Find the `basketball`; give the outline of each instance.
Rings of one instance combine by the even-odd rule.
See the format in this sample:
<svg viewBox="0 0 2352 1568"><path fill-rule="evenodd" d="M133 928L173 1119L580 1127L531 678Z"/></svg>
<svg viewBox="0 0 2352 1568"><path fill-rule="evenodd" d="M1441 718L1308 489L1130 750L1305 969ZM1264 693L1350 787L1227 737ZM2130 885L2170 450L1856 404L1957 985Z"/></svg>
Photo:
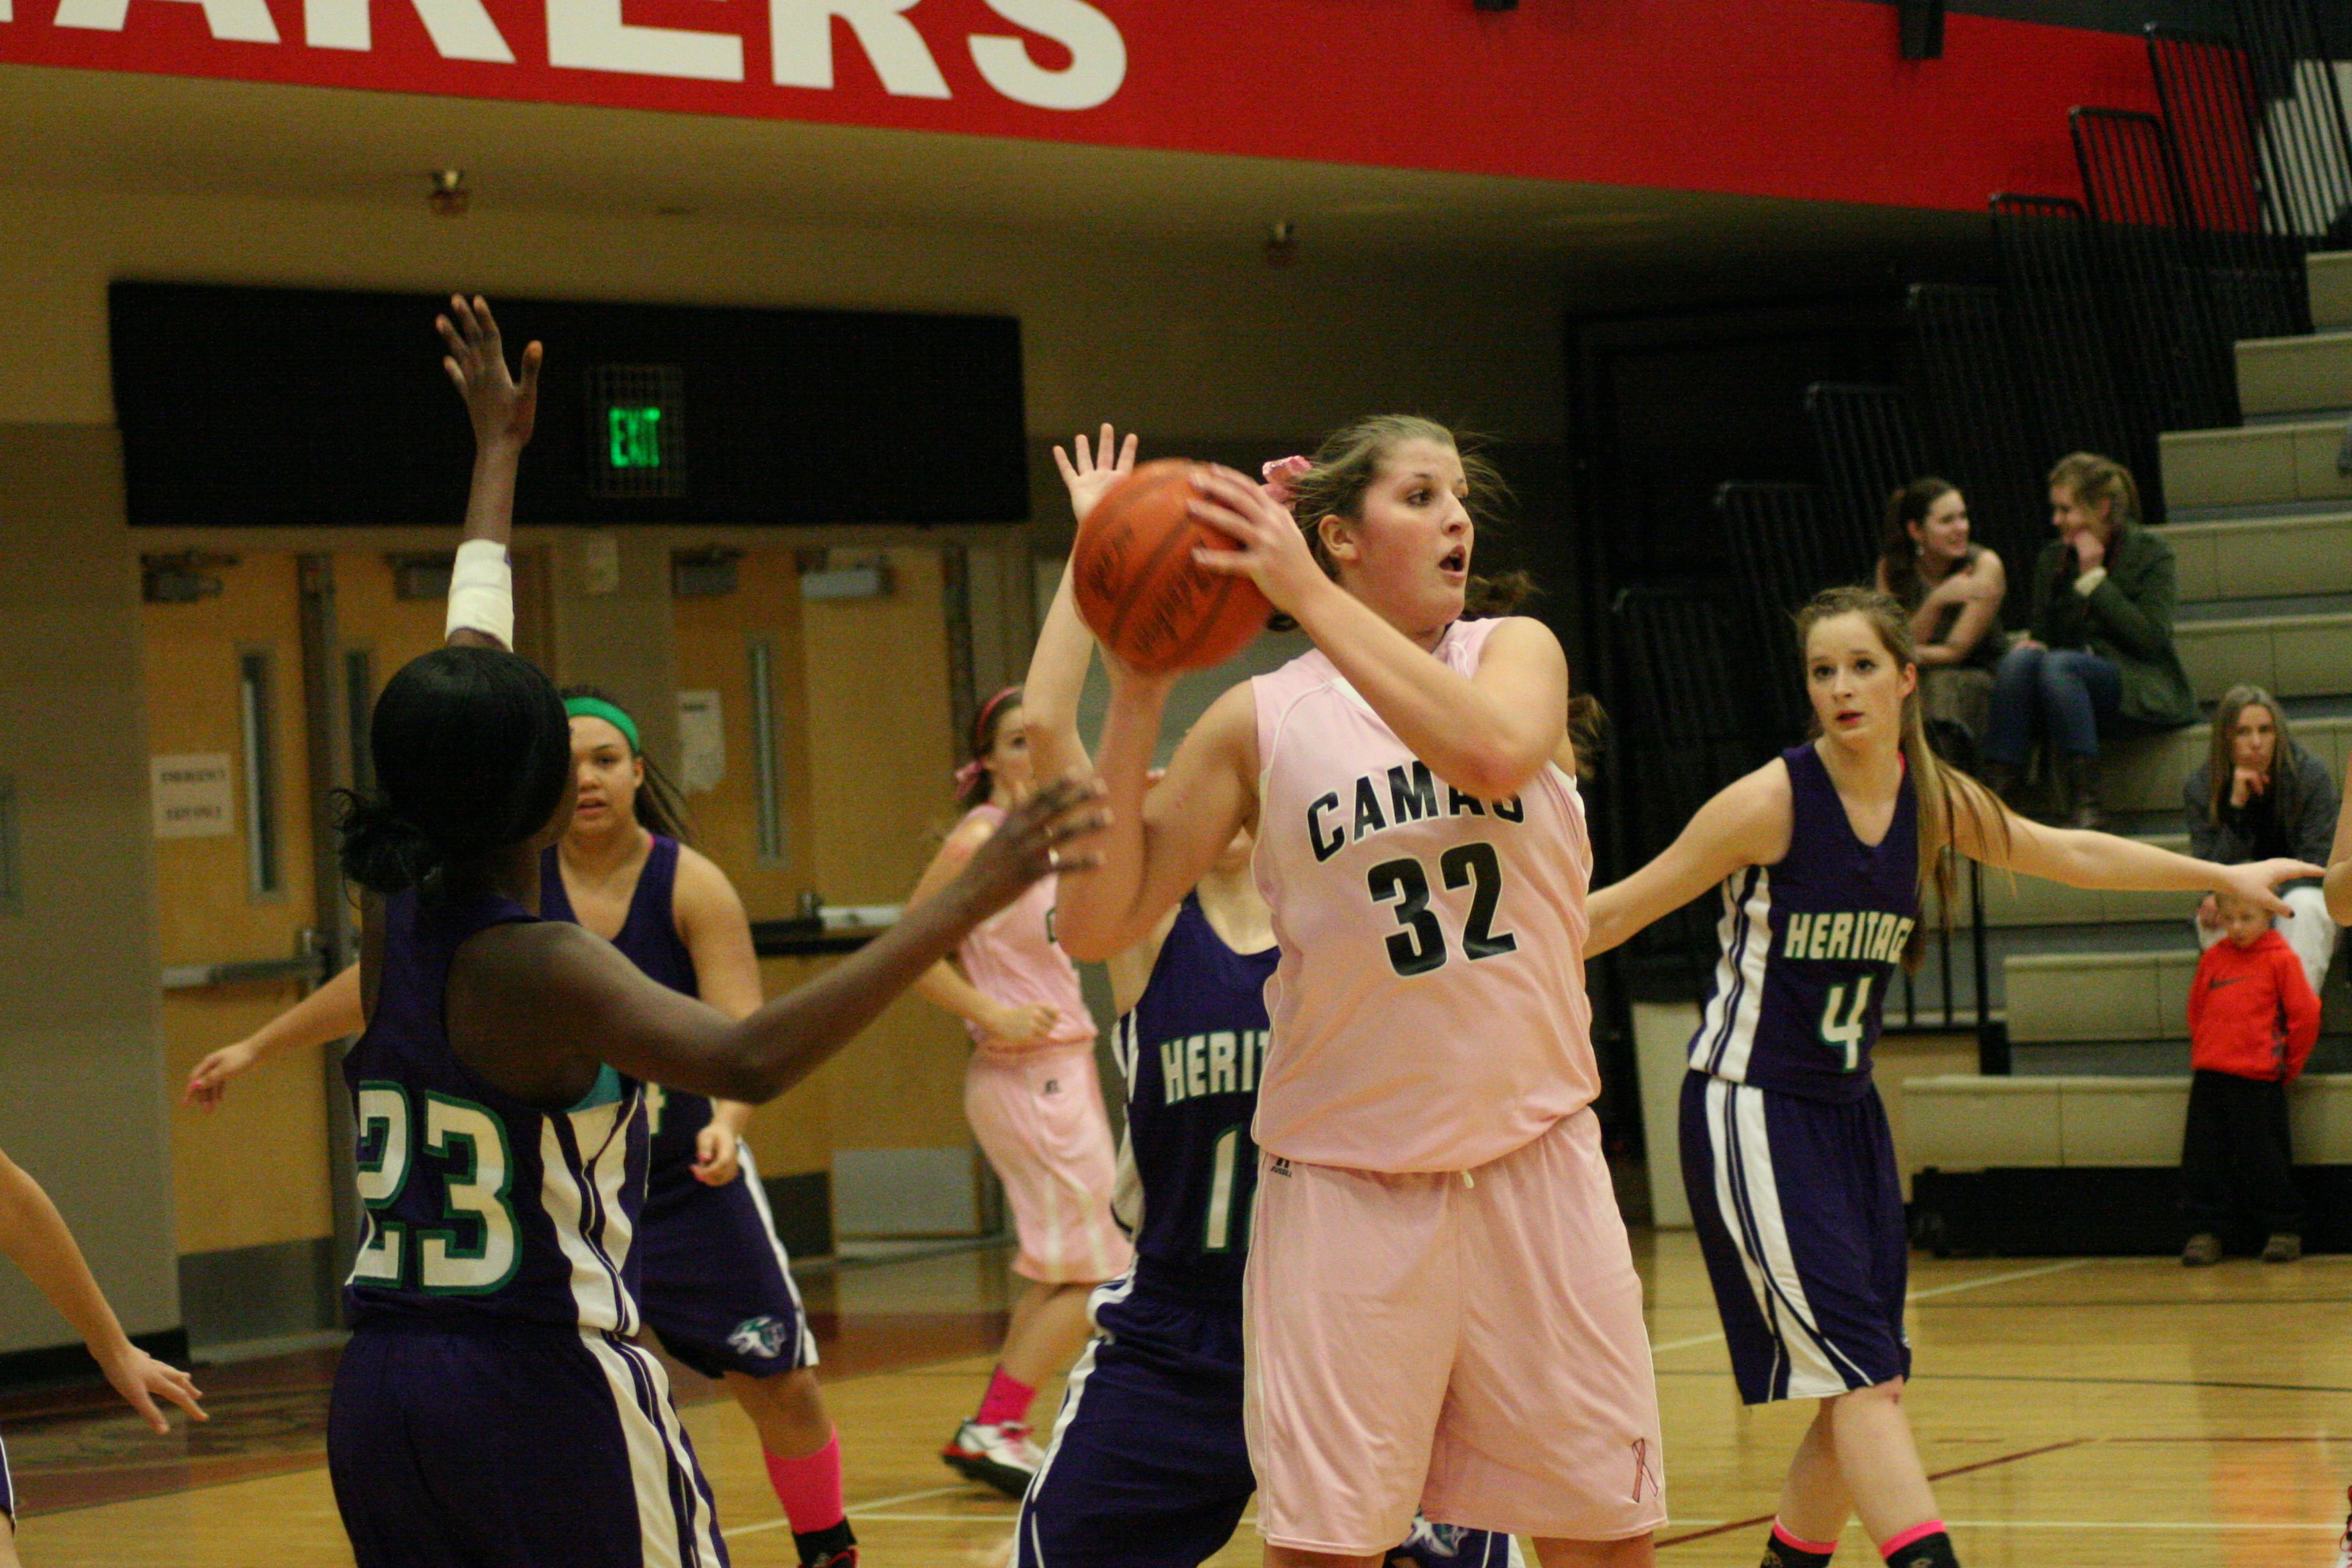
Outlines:
<svg viewBox="0 0 2352 1568"><path fill-rule="evenodd" d="M1253 581L1204 570L1192 557L1195 547L1229 548L1228 536L1189 515L1193 463L1170 458L1146 463L1104 494L1077 532L1073 564L1075 593L1080 615L1108 649L1145 674L1213 667L1234 656L1265 626L1273 608Z"/></svg>

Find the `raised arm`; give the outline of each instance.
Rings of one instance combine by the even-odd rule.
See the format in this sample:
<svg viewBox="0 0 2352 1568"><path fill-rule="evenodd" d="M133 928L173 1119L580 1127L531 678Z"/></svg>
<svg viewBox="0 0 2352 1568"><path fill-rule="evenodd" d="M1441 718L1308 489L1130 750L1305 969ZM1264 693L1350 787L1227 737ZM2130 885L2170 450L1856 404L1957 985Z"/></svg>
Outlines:
<svg viewBox="0 0 2352 1568"><path fill-rule="evenodd" d="M1094 651L1094 639L1076 609L1073 552L1042 627L1023 687L1024 716L1034 777L1089 776L1092 765L1077 727L1078 705ZM1132 433L1119 445L1112 425L1102 426L1097 446L1091 447L1084 434L1074 437L1075 459L1057 445L1055 458L1070 495L1074 516L1082 526L1099 497L1133 469L1138 439Z"/></svg>
<svg viewBox="0 0 2352 1568"><path fill-rule="evenodd" d="M1095 864L1076 842L1100 828L1102 813L1085 786L1056 782L1021 805L940 894L909 910L897 925L821 976L738 1021L648 979L608 942L566 921L536 922L492 928L459 948L445 1007L452 1046L477 1071L529 1103L566 1106L588 1091L601 1063L667 1086L737 1100L765 1101L794 1085L828 1059L973 928L1050 871L1080 874Z"/></svg>
<svg viewBox="0 0 2352 1568"><path fill-rule="evenodd" d="M1723 789L1700 808L1675 840L1639 871L1591 895L1587 906L1590 927L1584 954L1589 959L1614 948L1662 917L1690 903L1747 865L1776 863L1786 856L1793 827L1792 794L1786 763L1777 758Z"/></svg>
<svg viewBox="0 0 2352 1568"><path fill-rule="evenodd" d="M2279 883L2322 875L2322 868L2289 858L2223 866L2137 841L2098 832L2051 827L2007 812L2005 842L1990 842L1964 815L1954 823L1955 842L1962 853L1983 863L2076 888L2148 891L2206 891L2244 898L2281 916L2292 918L2292 909L2273 890Z"/></svg>
<svg viewBox="0 0 2352 1568"><path fill-rule="evenodd" d="M0 1248L79 1335L110 1382L156 1434L168 1431L168 1423L156 1405L158 1396L178 1405L197 1422L208 1419L198 1404L200 1394L188 1374L163 1363L131 1343L63 1218L43 1187L4 1154L0 1154Z"/></svg>
<svg viewBox="0 0 2352 1568"><path fill-rule="evenodd" d="M453 295L449 313L436 318L436 326L447 348L443 365L466 405L475 437L476 453L463 534L451 586L448 641L505 647L513 640L510 577L506 574L520 458L533 434L542 348L536 341L523 350L519 378L509 371L500 333L487 300L478 295L470 301Z"/></svg>
<svg viewBox="0 0 2352 1568"><path fill-rule="evenodd" d="M1112 695L1097 761L1111 819L1099 847L1100 868L1085 878L1061 883L1057 898L1057 939L1076 959L1104 961L1148 938L1159 921L1211 868L1239 828L1256 820L1257 754L1255 699L1246 681L1221 695L1180 745L1165 775L1154 788L1149 777L1172 676L1140 676L1106 654Z"/></svg>
<svg viewBox="0 0 2352 1568"><path fill-rule="evenodd" d="M1233 550L1196 550L1195 558L1205 568L1250 577L1276 608L1292 616L1410 750L1452 786L1490 801L1517 795L1551 760L1564 731L1568 688L1567 662L1555 636L1538 621L1516 616L1490 635L1477 675L1467 679L1444 666L1323 574L1289 510L1231 468L1203 466L1193 513L1234 539Z"/></svg>
<svg viewBox="0 0 2352 1568"><path fill-rule="evenodd" d="M184 1092L183 1104L214 1110L223 1101L228 1081L276 1052L293 1047L314 1047L357 1033L363 1027L360 965L355 963L247 1037L210 1053L193 1068Z"/></svg>

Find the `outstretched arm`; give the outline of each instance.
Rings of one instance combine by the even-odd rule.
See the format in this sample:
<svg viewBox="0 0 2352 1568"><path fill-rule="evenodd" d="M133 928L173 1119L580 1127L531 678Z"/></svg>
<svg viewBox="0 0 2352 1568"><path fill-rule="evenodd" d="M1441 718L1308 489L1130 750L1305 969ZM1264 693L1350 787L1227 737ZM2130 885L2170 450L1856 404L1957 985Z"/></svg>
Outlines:
<svg viewBox="0 0 2352 1568"><path fill-rule="evenodd" d="M2352 767L2347 767L2345 793L2339 813L2325 889L2329 914L2340 925L2352 926Z"/></svg>
<svg viewBox="0 0 2352 1568"><path fill-rule="evenodd" d="M512 616L509 585L503 613L480 614L466 595L471 563L465 547L478 542L495 547L501 563L511 539L512 513L520 459L534 431L541 345L534 341L522 353L520 377L509 371L502 338L487 300L478 295L470 301L453 295L448 313L436 318L436 325L447 349L443 366L466 404L477 447L457 573L453 575L450 642L504 647L509 640Z"/></svg>
<svg viewBox="0 0 2352 1568"><path fill-rule="evenodd" d="M548 921L494 928L460 948L445 1004L453 1049L475 1070L530 1104L569 1105L588 1090L602 1063L646 1080L731 1100L760 1102L783 1092L829 1059L933 963L953 950L973 928L1051 870L1081 874L1094 864L1077 843L1100 829L1102 814L1084 786L1056 782L1021 805L940 894L908 910L898 924L820 977L737 1021L647 978L609 943L568 922Z"/></svg>
<svg viewBox="0 0 2352 1568"><path fill-rule="evenodd" d="M156 1360L131 1344L92 1275L68 1227L45 1191L32 1176L0 1153L0 1247L80 1336L111 1384L155 1433L168 1431L168 1422L156 1406L158 1396L178 1405L196 1421L207 1419L199 1404L200 1394L188 1375Z"/></svg>
<svg viewBox="0 0 2352 1568"><path fill-rule="evenodd" d="M2051 827L2006 812L2006 842L1980 832L1971 819L1962 814L1954 820L1955 842L1962 853L1983 863L2076 888L2148 891L2208 891L2243 898L2280 915L2292 918L2293 910L2273 889L2282 882L2321 876L2323 868L2298 860L2278 859L2226 866L2194 858L2141 842L2103 833Z"/></svg>
<svg viewBox="0 0 2352 1568"><path fill-rule="evenodd" d="M264 1058L288 1048L316 1047L360 1032L364 1026L359 963L354 963L248 1037L208 1054L191 1072L182 1103L214 1110L223 1101L229 1080L258 1064Z"/></svg>
<svg viewBox="0 0 2352 1568"><path fill-rule="evenodd" d="M1058 1010L1045 1004L1015 1006L992 998L976 987L955 963L944 957L927 970L912 987L923 999L976 1026L992 1046L1018 1048L1041 1044L1059 1020ZM995 831L984 818L971 818L961 824L946 838L908 898L908 908L916 908L948 888Z"/></svg>
<svg viewBox="0 0 2352 1568"><path fill-rule="evenodd" d="M1774 865L1787 855L1793 822L1792 793L1785 762L1776 759L1723 789L1700 808L1675 840L1639 871L1590 896L1587 906L1590 929L1584 950L1587 960L1614 948L1666 914L1682 908L1747 865Z"/></svg>

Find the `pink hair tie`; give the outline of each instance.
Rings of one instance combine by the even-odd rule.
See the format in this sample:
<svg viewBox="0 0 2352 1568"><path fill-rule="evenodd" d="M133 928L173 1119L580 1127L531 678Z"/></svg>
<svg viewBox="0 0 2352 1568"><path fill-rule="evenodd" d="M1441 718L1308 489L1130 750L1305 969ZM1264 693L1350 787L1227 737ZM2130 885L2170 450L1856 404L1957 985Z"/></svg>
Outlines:
<svg viewBox="0 0 2352 1568"><path fill-rule="evenodd" d="M984 763L975 759L964 763L955 770L954 778L955 787L960 794L971 788L986 771Z"/></svg>
<svg viewBox="0 0 2352 1568"><path fill-rule="evenodd" d="M1266 462L1261 467L1265 491L1278 503L1288 507L1296 499L1299 481L1316 467L1310 458L1299 454Z"/></svg>

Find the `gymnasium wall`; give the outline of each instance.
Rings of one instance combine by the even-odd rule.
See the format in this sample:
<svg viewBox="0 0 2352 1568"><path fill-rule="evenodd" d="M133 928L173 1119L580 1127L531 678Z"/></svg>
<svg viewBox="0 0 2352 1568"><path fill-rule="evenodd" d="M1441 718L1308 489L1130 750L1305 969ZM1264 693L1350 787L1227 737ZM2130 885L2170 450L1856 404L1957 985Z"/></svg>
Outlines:
<svg viewBox="0 0 2352 1568"><path fill-rule="evenodd" d="M1559 300L1524 278L1439 260L1266 268L1251 243L1219 248L1091 247L1014 233L667 223L632 213L480 209L458 223L429 216L401 173L380 204L334 204L177 192L0 188L0 230L12 236L11 289L0 292L0 543L12 613L0 626L0 773L15 776L26 894L16 913L0 909L0 1142L55 1192L134 1331L178 1324L177 1261L314 1257L329 1215L308 1170L289 1194L284 1142L206 1128L203 1182L174 1204L173 1100L194 1040L164 1047L156 992L157 935L144 757L156 749L140 689L136 553L195 542L130 532L122 514L110 389L106 285L117 278L371 289L442 289L642 301L986 310L1021 319L1037 528L1048 542L1066 534L1045 448L1108 416L1168 450L1289 451L1367 407L1412 406L1529 443L1559 440ZM924 539L816 531L745 542L784 562L755 591L793 655L807 741L803 796L805 858L745 889L757 914L780 914L803 883L835 903L897 902L912 883L946 810L950 700L940 556ZM960 1027L919 1002L895 1008L837 1064L761 1117L751 1141L770 1178L824 1173L842 1150L962 1150ZM552 659L562 679L596 680L638 706L656 752L674 754L676 687L721 684L738 660L701 606L668 598L667 536L624 536L619 593L582 595L565 537L545 538ZM1028 526L959 531L938 542L965 544L973 683L983 690L1020 672L1034 623ZM883 601L803 606L788 585L793 546L890 544L898 590ZM61 1342L67 1331L0 1270L0 1353ZM440 542L453 519L420 518L414 541L320 535L305 548L413 548ZM294 1125L316 1126L324 1114L324 1074L307 1068L285 1088ZM199 1293L234 1291L247 1276L207 1263ZM769 962L772 990L812 971L810 960ZM549 109L596 134L608 111Z"/></svg>

